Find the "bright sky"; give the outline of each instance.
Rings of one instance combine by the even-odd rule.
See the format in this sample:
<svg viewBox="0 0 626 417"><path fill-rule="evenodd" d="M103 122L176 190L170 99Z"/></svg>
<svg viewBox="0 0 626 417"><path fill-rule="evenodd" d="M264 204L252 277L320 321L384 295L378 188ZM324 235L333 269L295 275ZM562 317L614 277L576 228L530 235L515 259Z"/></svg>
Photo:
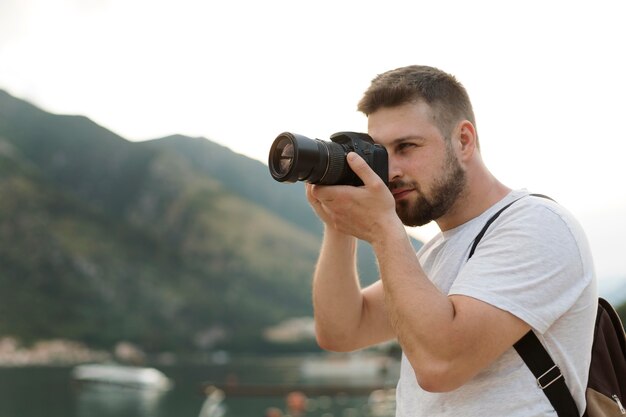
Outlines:
<svg viewBox="0 0 626 417"><path fill-rule="evenodd" d="M277 134L287 130L323 139L340 130L366 131L366 118L356 112L356 103L376 73L414 63L436 66L453 74L466 86L474 105L484 158L496 176L508 185L551 195L575 214L586 229L594 252L598 274L604 287L626 281L626 263L623 252L626 235L626 171L623 162L626 152L626 63L624 57L626 38L626 3L620 0L556 1L411 1L323 0L304 2L293 0L237 1L147 0L0 0L0 88L56 113L84 115L130 140L147 140L175 133L207 137L247 156L266 162L269 147ZM433 227L416 231L417 236L432 236Z"/></svg>

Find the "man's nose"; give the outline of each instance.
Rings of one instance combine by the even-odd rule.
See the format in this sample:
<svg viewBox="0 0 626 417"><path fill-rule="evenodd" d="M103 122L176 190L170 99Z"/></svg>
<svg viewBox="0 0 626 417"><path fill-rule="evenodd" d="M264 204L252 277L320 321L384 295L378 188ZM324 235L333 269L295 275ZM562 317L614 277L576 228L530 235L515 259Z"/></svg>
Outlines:
<svg viewBox="0 0 626 417"><path fill-rule="evenodd" d="M395 159L396 158L389 157L388 162L388 168L389 182L391 182L395 179L403 177L402 176L402 171L400 165Z"/></svg>

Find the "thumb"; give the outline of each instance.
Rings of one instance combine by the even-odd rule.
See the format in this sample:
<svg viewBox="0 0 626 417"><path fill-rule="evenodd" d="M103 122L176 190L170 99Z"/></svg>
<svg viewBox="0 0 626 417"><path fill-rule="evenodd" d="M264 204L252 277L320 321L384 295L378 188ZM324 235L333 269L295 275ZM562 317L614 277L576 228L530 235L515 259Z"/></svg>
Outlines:
<svg viewBox="0 0 626 417"><path fill-rule="evenodd" d="M363 182L366 185L372 184L378 181L382 181L379 176L375 173L367 163L361 156L354 152L349 152L346 158L348 163L350 167L354 172Z"/></svg>

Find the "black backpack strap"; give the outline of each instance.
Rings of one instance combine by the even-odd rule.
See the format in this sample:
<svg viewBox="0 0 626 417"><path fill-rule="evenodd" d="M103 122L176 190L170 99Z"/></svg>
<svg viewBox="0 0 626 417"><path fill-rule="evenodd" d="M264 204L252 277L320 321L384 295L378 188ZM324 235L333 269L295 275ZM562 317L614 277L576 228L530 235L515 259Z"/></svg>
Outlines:
<svg viewBox="0 0 626 417"><path fill-rule="evenodd" d="M565 382L565 380L560 370L539 340L533 330L530 331L513 345L515 349L536 378L538 386L544 393L554 408L559 417L579 417L580 415L575 402ZM506 209L519 200L517 199L503 207L490 218L474 240L468 257L468 261L472 257L480 241L490 226ZM553 200L545 195L537 194L531 194L529 195Z"/></svg>
<svg viewBox="0 0 626 417"><path fill-rule="evenodd" d="M539 387L544 393L554 408L559 417L579 417L580 415L573 397L560 370L538 338L534 331L530 330L529 332L514 344L514 348L533 374Z"/></svg>
<svg viewBox="0 0 626 417"><path fill-rule="evenodd" d="M515 200L510 203L506 205L493 215L486 223L474 240L468 257L468 261L472 257L478 244L484 235L491 224L498 218L501 213L513 204L519 200Z"/></svg>

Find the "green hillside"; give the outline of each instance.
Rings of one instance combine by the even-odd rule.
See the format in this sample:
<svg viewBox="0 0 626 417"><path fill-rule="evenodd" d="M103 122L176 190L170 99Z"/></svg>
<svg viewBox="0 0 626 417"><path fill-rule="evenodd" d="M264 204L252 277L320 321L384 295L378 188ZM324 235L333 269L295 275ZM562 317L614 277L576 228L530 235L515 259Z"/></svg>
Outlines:
<svg viewBox="0 0 626 417"><path fill-rule="evenodd" d="M319 244L319 235L288 221L202 170L172 143L132 143L82 117L51 115L0 91L0 335L15 335L26 341L49 337L64 337L85 341L96 346L110 346L120 340L128 340L153 350L192 348L199 335L212 332L225 335L221 343L234 348L257 339L262 328L294 315L310 315L309 281ZM224 149L223 162L236 168L244 158ZM263 164L247 180L253 189ZM178 138L182 149L195 139Z"/></svg>

